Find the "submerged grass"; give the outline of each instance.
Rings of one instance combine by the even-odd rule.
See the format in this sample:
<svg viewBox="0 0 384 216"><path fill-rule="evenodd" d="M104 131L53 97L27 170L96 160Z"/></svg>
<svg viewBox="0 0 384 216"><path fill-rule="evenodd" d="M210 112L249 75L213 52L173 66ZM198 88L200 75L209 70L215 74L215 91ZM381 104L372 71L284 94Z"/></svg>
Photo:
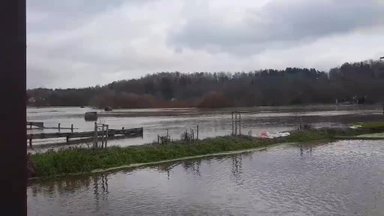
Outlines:
<svg viewBox="0 0 384 216"><path fill-rule="evenodd" d="M139 146L121 147L111 147L104 149L85 149L83 148L52 151L32 155L32 160L35 165L38 177L44 177L62 175L74 173L88 173L97 169L104 169L126 165L161 161L193 156L212 154L216 153L234 151L251 149L284 142L307 142L323 140L334 140L341 136L353 136L366 133L380 132L384 131L384 124L368 125L359 129L326 129L299 131L293 132L287 137L271 139L262 139L245 136L231 136L212 138L197 141L193 143L187 143L179 141L161 145L157 144L151 144Z"/></svg>

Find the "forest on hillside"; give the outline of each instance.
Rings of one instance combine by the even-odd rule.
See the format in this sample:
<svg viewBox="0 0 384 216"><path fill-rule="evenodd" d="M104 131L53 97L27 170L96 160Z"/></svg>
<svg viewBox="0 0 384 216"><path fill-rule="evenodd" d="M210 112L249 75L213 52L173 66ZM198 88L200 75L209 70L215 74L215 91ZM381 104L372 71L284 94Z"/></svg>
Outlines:
<svg viewBox="0 0 384 216"><path fill-rule="evenodd" d="M117 81L103 86L73 89L49 89L43 88L31 89L27 91L29 106L89 106L102 108L108 106L115 108L148 108L171 107L192 107L211 108L237 106L265 106L311 104L328 104L337 102L342 103L382 103L384 99L384 61L367 61L355 63L346 63L327 72L303 68L287 68L283 70L275 70L271 69L246 72L229 73L225 72L197 72L188 74L176 72L163 72L147 75L139 79Z"/></svg>

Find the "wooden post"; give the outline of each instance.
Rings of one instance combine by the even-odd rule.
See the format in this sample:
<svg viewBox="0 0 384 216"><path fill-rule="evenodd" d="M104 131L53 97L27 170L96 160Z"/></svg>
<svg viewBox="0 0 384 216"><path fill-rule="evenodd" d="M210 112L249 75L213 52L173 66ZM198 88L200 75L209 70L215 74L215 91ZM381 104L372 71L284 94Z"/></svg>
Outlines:
<svg viewBox="0 0 384 216"><path fill-rule="evenodd" d="M98 134L97 130L98 132L97 122L95 122L94 125L94 143L93 147L96 148L97 148L98 140Z"/></svg>
<svg viewBox="0 0 384 216"><path fill-rule="evenodd" d="M60 134L60 128L61 124L59 122L58 125L58 130Z"/></svg>
<svg viewBox="0 0 384 216"><path fill-rule="evenodd" d="M71 133L73 133L73 124L71 124Z"/></svg>
<svg viewBox="0 0 384 216"><path fill-rule="evenodd" d="M103 148L107 147L106 146L107 134L107 126L105 123L104 128L104 134L103 132L104 139L104 143Z"/></svg>
<svg viewBox="0 0 384 216"><path fill-rule="evenodd" d="M101 127L99 126L101 130L101 148L103 148L104 140L104 124L102 124Z"/></svg>
<svg viewBox="0 0 384 216"><path fill-rule="evenodd" d="M234 120L235 126L235 131L234 135L237 135L237 132L238 128L237 130L238 126L237 128L238 124L237 126L238 122L238 118L237 113L233 114L235 115L235 122Z"/></svg>
<svg viewBox="0 0 384 216"><path fill-rule="evenodd" d="M194 130L192 129L190 129L191 136L191 140L192 142L195 138L194 137Z"/></svg>
<svg viewBox="0 0 384 216"><path fill-rule="evenodd" d="M196 134L197 134L196 138L198 141L199 137L199 125L197 125L197 130Z"/></svg>
<svg viewBox="0 0 384 216"><path fill-rule="evenodd" d="M32 136L29 140L29 145L31 149L32 147Z"/></svg>
<svg viewBox="0 0 384 216"><path fill-rule="evenodd" d="M107 144L109 136L109 125L107 125L106 128L106 137L105 148L107 148Z"/></svg>
<svg viewBox="0 0 384 216"><path fill-rule="evenodd" d="M106 146L107 134L107 130L106 132L107 128L107 125L106 124L102 125L104 126L104 134L103 132L104 141L103 148L107 147Z"/></svg>
<svg viewBox="0 0 384 216"><path fill-rule="evenodd" d="M105 124L102 124L102 141L101 148L104 148L105 142Z"/></svg>
<svg viewBox="0 0 384 216"><path fill-rule="evenodd" d="M241 126L242 128L241 121L241 113L239 113L239 135L241 135Z"/></svg>
<svg viewBox="0 0 384 216"><path fill-rule="evenodd" d="M231 113L232 117L232 122L231 120L232 128L232 135L234 135L234 113L233 112Z"/></svg>

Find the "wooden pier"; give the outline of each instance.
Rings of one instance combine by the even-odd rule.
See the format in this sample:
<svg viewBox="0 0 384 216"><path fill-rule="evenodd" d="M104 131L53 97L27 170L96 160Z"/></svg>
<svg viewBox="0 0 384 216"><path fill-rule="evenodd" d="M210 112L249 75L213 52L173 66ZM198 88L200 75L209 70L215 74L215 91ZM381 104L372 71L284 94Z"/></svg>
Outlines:
<svg viewBox="0 0 384 216"><path fill-rule="evenodd" d="M44 128L44 123L42 122L26 122L26 124L28 128L28 129L32 129L32 127L36 127L40 129L41 127L41 129Z"/></svg>
<svg viewBox="0 0 384 216"><path fill-rule="evenodd" d="M63 127L62 128L61 123L58 123L57 127L48 127L44 126L44 122L27 122L27 128L28 130L37 129L41 130L46 129L54 129L59 131L60 133L60 130L71 130L72 134L75 129L79 129L78 128L74 128L74 126L72 123L70 127Z"/></svg>
<svg viewBox="0 0 384 216"><path fill-rule="evenodd" d="M72 139L76 139L76 141L83 140L87 140L94 139L95 135L95 131L86 131L84 132L68 132L60 133L62 132L54 133L45 133L31 134L27 134L27 139L29 143L29 145L32 149L32 142L33 140L44 139L65 138L67 143ZM142 137L143 135L143 128L137 128L127 129L121 128L123 129L109 129L106 133L108 137L108 139L116 137L116 138L121 137L129 138L138 137ZM99 136L105 136L104 134L100 133L96 135Z"/></svg>

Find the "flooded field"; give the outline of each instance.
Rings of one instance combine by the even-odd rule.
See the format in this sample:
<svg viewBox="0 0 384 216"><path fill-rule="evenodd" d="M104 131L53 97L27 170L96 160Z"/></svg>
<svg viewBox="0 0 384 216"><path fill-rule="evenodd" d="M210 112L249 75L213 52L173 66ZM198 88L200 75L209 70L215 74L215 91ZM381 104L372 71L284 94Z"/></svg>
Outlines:
<svg viewBox="0 0 384 216"><path fill-rule="evenodd" d="M187 161L144 168L89 176L75 177L32 183L28 188L28 215L383 215L384 209L384 143L380 141L359 141L355 140L318 144L312 146L282 145L261 151L244 154Z"/></svg>
<svg viewBox="0 0 384 216"><path fill-rule="evenodd" d="M64 108L60 107L46 108L27 108L27 115L28 121L36 121L43 122L46 127L57 127L58 123L63 127L70 127L72 123L75 128L75 132L86 131L92 131L94 127L93 122L86 122L84 119L84 113L88 111L99 111L99 117L98 122L109 124L112 129L144 127L144 132L143 137L130 139L113 140L109 141L108 145L117 145L121 146L138 145L152 142L157 140L157 135L165 135L168 129L171 139L180 139L181 134L186 130L195 129L199 124L199 137L202 138L229 135L231 132L231 112L235 110L243 112L242 117L243 121L242 128L242 133L248 135L258 136L261 132L266 131L272 133L287 131L297 128L300 123L309 124L315 127L344 127L359 122L375 121L384 120L383 112L381 106L314 106L266 107L244 108L212 109L198 109L194 108L180 109L145 109L115 110L111 112L105 112L101 110L94 110L90 108L80 108L72 107ZM57 132L57 129L46 129L42 130L28 130L28 133L46 133ZM56 142L59 140L45 140L34 144L40 144ZM69 132L69 130L60 130L63 132ZM60 142L66 141L64 137L61 141ZM34 150L39 152L39 147Z"/></svg>

